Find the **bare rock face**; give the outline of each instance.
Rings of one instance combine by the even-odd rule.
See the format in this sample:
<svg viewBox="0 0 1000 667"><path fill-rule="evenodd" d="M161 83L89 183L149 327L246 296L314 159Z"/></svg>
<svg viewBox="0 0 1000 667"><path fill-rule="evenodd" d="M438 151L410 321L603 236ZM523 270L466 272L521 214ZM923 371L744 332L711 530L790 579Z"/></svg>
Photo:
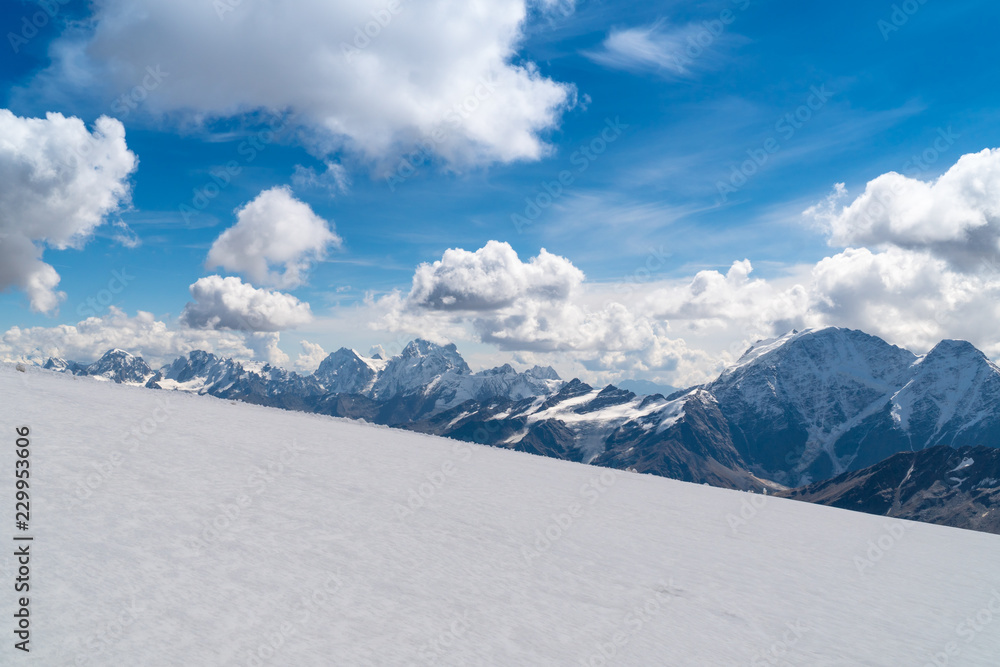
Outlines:
<svg viewBox="0 0 1000 667"><path fill-rule="evenodd" d="M875 465L801 488L778 493L783 497L874 514L1000 534L1000 449L985 447L965 447L955 448L939 445L916 452L898 453Z"/></svg>

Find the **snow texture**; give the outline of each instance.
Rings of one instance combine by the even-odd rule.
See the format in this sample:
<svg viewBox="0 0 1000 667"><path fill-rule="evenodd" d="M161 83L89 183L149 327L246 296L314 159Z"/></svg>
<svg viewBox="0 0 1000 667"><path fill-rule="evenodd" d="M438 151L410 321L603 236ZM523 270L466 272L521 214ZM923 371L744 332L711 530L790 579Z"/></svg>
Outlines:
<svg viewBox="0 0 1000 667"><path fill-rule="evenodd" d="M791 501L593 467L325 417L182 393L151 390L0 364L0 402L6 438L0 465L6 471L0 520L13 533L14 426L31 426L32 515L31 654L16 654L12 646L13 556L0 556L3 583L0 614L8 623L0 663L34 665L772 665L924 665L948 651L948 666L995 664L1000 645L1000 576L1000 538L992 535L893 520Z"/></svg>

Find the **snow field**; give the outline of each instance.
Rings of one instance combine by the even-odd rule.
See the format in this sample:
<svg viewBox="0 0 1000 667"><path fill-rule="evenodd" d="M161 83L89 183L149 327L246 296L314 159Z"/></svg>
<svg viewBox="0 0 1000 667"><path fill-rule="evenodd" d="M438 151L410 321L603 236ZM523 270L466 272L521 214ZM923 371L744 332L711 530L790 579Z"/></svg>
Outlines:
<svg viewBox="0 0 1000 667"><path fill-rule="evenodd" d="M7 441L0 460L0 539L13 545L13 427L27 425L32 429L32 651L26 655L13 649L13 557L0 557L0 613L7 619L0 663L46 665L989 665L1000 655L1000 537L907 522L565 462L342 420L172 392L161 392L0 365L0 422Z"/></svg>

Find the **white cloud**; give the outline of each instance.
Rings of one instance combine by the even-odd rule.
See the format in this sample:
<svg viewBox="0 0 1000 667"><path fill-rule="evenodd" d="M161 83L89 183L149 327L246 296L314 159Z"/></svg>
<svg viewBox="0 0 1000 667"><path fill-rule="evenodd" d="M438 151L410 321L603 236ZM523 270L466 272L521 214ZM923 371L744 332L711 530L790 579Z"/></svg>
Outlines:
<svg viewBox="0 0 1000 667"><path fill-rule="evenodd" d="M583 282L584 274L565 258L551 254L543 249L526 263L521 262L513 248L507 243L489 241L484 247L474 252L458 249L446 250L441 260L419 266L414 275L412 288L407 298L408 302L415 307L445 310L492 310L526 300L556 301L565 300L576 286Z"/></svg>
<svg viewBox="0 0 1000 667"><path fill-rule="evenodd" d="M224 329L255 332L276 332L309 323L313 319L309 305L288 294L256 288L235 277L213 276L203 277L189 287L195 302L186 304L180 318L181 323L194 328L209 329Z"/></svg>
<svg viewBox="0 0 1000 667"><path fill-rule="evenodd" d="M321 345L310 342L306 340L301 340L300 344L303 350L298 356L295 363L296 369L308 373L314 372L328 355Z"/></svg>
<svg viewBox="0 0 1000 667"><path fill-rule="evenodd" d="M152 113L178 113L195 120L256 110L291 111L316 137L313 145L340 145L373 159L419 143L429 144L435 153L454 165L539 158L548 150L539 134L556 126L562 111L574 96L572 87L544 78L533 64L520 61L516 55L527 13L526 0L408 2L388 3L383 0L303 0L291 6L256 0L208 2L201 0L104 0L97 2L88 27L59 39L51 50L57 63L28 93L58 95L60 90L108 81L115 95L141 84L148 65L163 69L164 81L142 104Z"/></svg>
<svg viewBox="0 0 1000 667"><path fill-rule="evenodd" d="M533 4L541 8L542 11L560 14L564 16L569 16L575 12L576 6L575 0L534 0L529 4Z"/></svg>
<svg viewBox="0 0 1000 667"><path fill-rule="evenodd" d="M42 261L44 247L60 249L81 247L107 216L129 204L128 176L136 169L137 157L126 147L124 127L116 120L101 116L96 122L93 132L88 131L82 120L50 112L45 119L17 117L7 109L0 109L0 268L0 290L16 286L27 294L33 311L53 312L65 295L55 290L61 278L52 266Z"/></svg>
<svg viewBox="0 0 1000 667"><path fill-rule="evenodd" d="M588 57L598 63L615 69L634 70L650 69L655 70L666 70L675 74L686 74L688 70L687 62L689 61L684 52L690 32L685 30L663 31L658 23L650 26L611 30L602 44L601 50L586 53Z"/></svg>
<svg viewBox="0 0 1000 667"><path fill-rule="evenodd" d="M350 186L350 180L343 165L330 161L324 161L325 170L319 174L313 167L305 167L301 165L296 165L292 177L292 186L297 190L322 190L331 195L341 194L347 191Z"/></svg>
<svg viewBox="0 0 1000 667"><path fill-rule="evenodd" d="M247 335L247 343L254 352L254 356L267 362L274 366L283 367L291 359L279 348L280 338L280 333L274 332L254 332Z"/></svg>
<svg viewBox="0 0 1000 667"><path fill-rule="evenodd" d="M806 214L819 220L828 229L831 245L839 247L871 246L878 248L898 247L914 250L926 250L949 261L953 267L966 271L976 271L990 264L1000 265L1000 149L988 149L979 153L964 155L944 174L934 181L924 181L892 172L880 176L868 183L863 194L844 207L838 203L848 194L843 185L838 183L832 198L807 210Z"/></svg>
<svg viewBox="0 0 1000 667"><path fill-rule="evenodd" d="M382 314L377 325L392 331L405 331L440 340L475 339L503 350L551 354L571 353L591 371L669 371L697 382L706 377L698 366L712 366L706 354L689 348L684 341L669 337L666 323L654 320L617 301L597 298L583 290L584 276L569 260L543 251L523 263L508 244L491 241L475 252L458 249L447 250L441 260L417 268L409 295L391 294L372 304Z"/></svg>
<svg viewBox="0 0 1000 667"><path fill-rule="evenodd" d="M120 348L141 356L153 366L167 363L177 357L198 349L241 358L250 358L254 353L246 344L243 336L237 333L190 329L185 327L170 327L147 312L139 311L135 317L130 317L113 305L105 315L86 319L74 325L61 325L52 327L10 328L0 338L0 358L7 360L33 360L42 362L49 357L58 357L84 362L96 360L109 349Z"/></svg>
<svg viewBox="0 0 1000 667"><path fill-rule="evenodd" d="M736 36L727 33L727 24L720 17L709 21L671 26L662 21L643 26L612 29L597 50L585 51L584 55L597 63L609 68L635 72L649 71L668 76L676 77L691 76L696 69L707 69L716 67L723 61L718 48L739 40Z"/></svg>
<svg viewBox="0 0 1000 667"><path fill-rule="evenodd" d="M860 329L922 354L944 338L968 339L996 359L1000 354L1000 345L995 332L1000 329L1000 271L971 274L954 269L948 262L926 251L891 248L881 252L859 247L828 257L787 280L748 280L743 269L750 266L738 261L726 275L713 271L701 272L687 283L653 290L646 302L657 316L667 319L674 335L689 332L688 341L698 337L699 346L731 360L756 340L805 327L843 326Z"/></svg>
<svg viewBox="0 0 1000 667"><path fill-rule="evenodd" d="M811 314L816 322L855 327L883 337L891 342L920 352L926 350L945 337L970 340L995 357L1000 353L996 333L1000 328L1000 273L989 272L973 275L954 270L947 262L928 253L894 248L880 253L861 248L848 250L819 262L813 271Z"/></svg>
<svg viewBox="0 0 1000 667"><path fill-rule="evenodd" d="M699 272L688 282L681 285L655 291L648 298L646 302L650 310L656 317L681 322L690 330L697 331L714 327L728 328L735 323L749 332L770 334L776 330L785 331L802 325L802 318L809 306L809 295L804 287L796 284L784 289L761 279L749 279L754 267L748 259L733 264L726 274L712 270Z"/></svg>
<svg viewBox="0 0 1000 667"><path fill-rule="evenodd" d="M210 270L217 267L243 274L256 283L291 289L302 284L312 263L322 259L330 247L339 248L343 241L323 219L316 215L308 205L294 198L287 187L276 187L261 192L256 198L237 210L237 223L222 233L211 246L206 262L206 268ZM275 272L274 267L284 268L282 273Z"/></svg>
<svg viewBox="0 0 1000 667"><path fill-rule="evenodd" d="M523 263L507 245L493 242L478 251L450 250L439 262L418 266L410 294L393 293L369 303L374 327L446 341L475 341L543 363L580 368L591 381L603 382L633 375L684 386L707 380L758 340L805 327L843 326L859 328L921 354L945 337L968 339L994 358L1000 357L1000 271L965 274L927 251L851 249L772 279L751 278L753 268L749 260L736 261L726 272L708 270L685 279L632 284L591 283L565 258L542 254Z"/></svg>

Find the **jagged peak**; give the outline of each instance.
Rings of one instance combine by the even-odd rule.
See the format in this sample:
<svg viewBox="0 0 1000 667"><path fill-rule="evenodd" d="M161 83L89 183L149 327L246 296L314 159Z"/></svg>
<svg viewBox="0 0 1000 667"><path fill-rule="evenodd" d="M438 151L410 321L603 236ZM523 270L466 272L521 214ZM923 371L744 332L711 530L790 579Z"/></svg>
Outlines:
<svg viewBox="0 0 1000 667"><path fill-rule="evenodd" d="M420 338L413 340L405 346L401 353L388 361L389 365L397 365L401 362L408 362L412 360L435 358L442 359L458 373L471 373L470 369L454 343L449 343L442 345ZM418 365L423 363L419 360Z"/></svg>
<svg viewBox="0 0 1000 667"><path fill-rule="evenodd" d="M411 341L406 345L401 354L404 356L428 355L437 351L444 351L457 354L457 346L453 343L449 343L442 345L424 339L418 338Z"/></svg>
<svg viewBox="0 0 1000 667"><path fill-rule="evenodd" d="M561 378L555 370L550 366L543 366L535 365L525 373L538 379L547 380L561 380Z"/></svg>
<svg viewBox="0 0 1000 667"><path fill-rule="evenodd" d="M485 370L480 372L480 374L486 376L503 375L516 374L517 372L510 363L506 363L500 366Z"/></svg>
<svg viewBox="0 0 1000 667"><path fill-rule="evenodd" d="M350 348L342 347L337 350L326 357L313 374L316 378L322 378L331 375L335 375L346 365L371 367L368 361L359 353L355 350Z"/></svg>
<svg viewBox="0 0 1000 667"><path fill-rule="evenodd" d="M965 340L945 339L938 343L922 360L933 359L937 357L956 357L971 358L987 360L986 355L971 343Z"/></svg>
<svg viewBox="0 0 1000 667"><path fill-rule="evenodd" d="M342 347L331 353L323 360L322 364L331 361L342 360L346 358L355 358L360 360L362 358L360 354L352 348Z"/></svg>
<svg viewBox="0 0 1000 667"><path fill-rule="evenodd" d="M620 388L612 384L609 384L598 393L598 398L614 395L627 395L636 396L636 394L629 390Z"/></svg>
<svg viewBox="0 0 1000 667"><path fill-rule="evenodd" d="M95 369L108 365L129 364L139 365L143 367L148 367L144 360L140 357L119 348L113 348L104 353L99 359L91 364L88 368Z"/></svg>
<svg viewBox="0 0 1000 667"><path fill-rule="evenodd" d="M848 342L877 345L895 349L915 359L916 355L889 343L878 337L860 330L832 326L823 328L809 328L801 331L795 330L778 337L758 341L743 354L738 361L726 370L724 374L749 366L763 359L769 360L804 345L814 342Z"/></svg>
<svg viewBox="0 0 1000 667"><path fill-rule="evenodd" d="M593 387L577 378L575 378L565 383L560 389L559 394L576 393L580 392L582 390L593 391Z"/></svg>
<svg viewBox="0 0 1000 667"><path fill-rule="evenodd" d="M188 353L187 358L193 361L196 360L213 360L218 359L214 353L208 352L200 349L198 350L193 350ZM184 359L183 355L180 359Z"/></svg>

